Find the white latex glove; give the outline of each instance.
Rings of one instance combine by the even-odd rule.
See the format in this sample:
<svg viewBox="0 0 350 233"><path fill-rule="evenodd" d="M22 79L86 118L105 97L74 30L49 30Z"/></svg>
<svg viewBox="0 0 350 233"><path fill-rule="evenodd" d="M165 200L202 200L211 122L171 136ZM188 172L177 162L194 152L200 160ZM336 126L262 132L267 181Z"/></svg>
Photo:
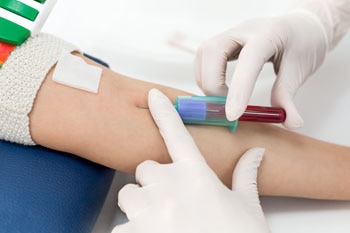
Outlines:
<svg viewBox="0 0 350 233"><path fill-rule="evenodd" d="M271 92L271 104L286 109L287 117L284 126L290 129L298 128L303 125L303 121L293 102L293 98L299 88L305 81L322 63L329 47L333 47L345 33L349 24L350 0L303 0L293 12L277 17L248 20L222 34L215 37L206 42L199 48L195 60L195 72L197 83L206 95L227 95L226 114L228 120L237 120L244 111L248 103L258 76L265 63L271 61L277 77ZM231 83L227 86L225 78L227 61L238 59Z"/></svg>
<svg viewBox="0 0 350 233"><path fill-rule="evenodd" d="M233 190L227 189L206 163L195 143L179 117L170 101L162 93L154 89L149 92L149 107L174 163L168 164L160 164L154 161L147 161L142 163L137 167L136 178L138 184L128 184L119 191L119 206L127 215L129 222L115 227L112 233L212 233L216 232L225 233L233 232L256 233L268 233L269 229L260 205L256 184L257 170L265 149L255 148L245 153L239 161L233 175Z"/></svg>

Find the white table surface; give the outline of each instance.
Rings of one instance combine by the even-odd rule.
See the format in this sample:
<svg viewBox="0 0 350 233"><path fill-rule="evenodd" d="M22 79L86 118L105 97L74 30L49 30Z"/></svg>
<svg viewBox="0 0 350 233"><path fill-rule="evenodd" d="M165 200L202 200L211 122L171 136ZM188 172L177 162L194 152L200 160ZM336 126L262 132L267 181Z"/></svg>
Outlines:
<svg viewBox="0 0 350 233"><path fill-rule="evenodd" d="M176 87L196 93L201 94L200 90L195 86L192 67L193 54L182 51L167 44L167 40L173 33L178 31L186 33L192 38L201 41L227 28L238 20L258 15L273 14L284 8L285 1L240 1L236 0L204 1L189 0L175 1L159 0L145 1L99 0L96 6L96 1L74 0L59 0L54 10L50 16L43 30L57 35L80 46L82 50L103 59L109 63L114 70L138 78ZM296 97L295 101L305 121L305 126L299 132L324 140L349 146L350 134L350 107L350 36L346 36L338 47L329 54L323 65L315 75L305 84ZM350 202L321 201L287 198L262 197L262 205L271 228L272 232L285 233L293 232L304 233L350 233ZM112 225L126 221L125 217L116 207L117 192L123 184L133 180L133 177L117 173L105 205L97 224L94 233L100 233L109 232ZM252 97L251 104L269 104L269 91L274 78L271 65L266 65L262 72ZM217 21L208 21L208 15L222 15L230 9L232 17L214 17ZM218 2L225 7L217 9ZM258 11L263 7L268 8L262 12ZM165 11L159 11L160 7L164 7ZM235 66L229 68L229 74ZM251 8L247 6L253 5L257 7ZM156 20L162 17L166 20ZM198 7L199 2L202 7Z"/></svg>

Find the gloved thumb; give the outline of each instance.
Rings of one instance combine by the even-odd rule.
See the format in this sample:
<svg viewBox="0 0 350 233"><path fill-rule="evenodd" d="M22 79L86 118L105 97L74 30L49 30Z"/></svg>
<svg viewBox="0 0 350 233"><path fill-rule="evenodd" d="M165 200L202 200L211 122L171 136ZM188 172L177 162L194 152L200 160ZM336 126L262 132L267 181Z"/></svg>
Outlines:
<svg viewBox="0 0 350 233"><path fill-rule="evenodd" d="M265 225L267 230L268 228L260 203L259 196L257 188L257 176L258 168L262 160L265 149L263 148L252 148L247 151L241 158L238 162L235 169L233 174L232 185L232 190L241 195L251 215L256 217L256 218L261 224L261 226ZM260 231L263 232L269 232L267 231Z"/></svg>
<svg viewBox="0 0 350 233"><path fill-rule="evenodd" d="M257 186L257 171L263 157L265 150L264 148L260 148L256 147L257 148L252 148L245 152L237 163L237 164L233 173L232 184L232 190L240 192L244 192L254 197L258 197Z"/></svg>

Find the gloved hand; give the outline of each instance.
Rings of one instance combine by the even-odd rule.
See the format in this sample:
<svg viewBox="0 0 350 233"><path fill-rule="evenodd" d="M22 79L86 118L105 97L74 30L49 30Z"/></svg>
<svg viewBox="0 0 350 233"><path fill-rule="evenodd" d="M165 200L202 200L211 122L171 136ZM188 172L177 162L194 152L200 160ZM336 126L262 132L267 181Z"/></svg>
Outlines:
<svg viewBox="0 0 350 233"><path fill-rule="evenodd" d="M305 81L322 63L328 49L328 36L320 20L316 15L305 10L292 12L278 17L248 20L229 30L203 43L197 52L195 60L195 72L197 83L206 95L227 95L226 112L227 119L232 121L238 119L244 111L248 103L258 76L265 63L271 61L277 77L271 92L271 104L286 109L287 116L284 126L290 129L300 128L304 123L293 102L293 98L299 88ZM227 86L225 78L227 61L238 59L231 83Z"/></svg>
<svg viewBox="0 0 350 233"><path fill-rule="evenodd" d="M136 178L138 184L128 184L119 191L119 206L127 215L129 222L115 227L112 233L196 233L231 232L268 233L269 229L260 205L256 184L257 170L265 149L255 148L245 153L239 161L233 175L233 190L227 189L206 163L195 143L176 112L173 106L167 98L156 89L149 92L149 106L154 119L166 144L173 163L169 164L160 164L154 161L147 161L142 163L137 167Z"/></svg>

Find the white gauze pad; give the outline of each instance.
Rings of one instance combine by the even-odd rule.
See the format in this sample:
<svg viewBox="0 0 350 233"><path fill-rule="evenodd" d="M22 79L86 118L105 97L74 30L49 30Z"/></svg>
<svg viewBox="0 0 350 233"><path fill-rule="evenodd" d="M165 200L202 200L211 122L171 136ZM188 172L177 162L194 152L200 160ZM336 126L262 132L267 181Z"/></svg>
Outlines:
<svg viewBox="0 0 350 233"><path fill-rule="evenodd" d="M53 75L53 80L57 82L68 86L87 91L95 93L98 93L99 86L102 70L100 67L95 66L87 64L81 57L75 56L67 51L63 51L60 56L56 65Z"/></svg>

